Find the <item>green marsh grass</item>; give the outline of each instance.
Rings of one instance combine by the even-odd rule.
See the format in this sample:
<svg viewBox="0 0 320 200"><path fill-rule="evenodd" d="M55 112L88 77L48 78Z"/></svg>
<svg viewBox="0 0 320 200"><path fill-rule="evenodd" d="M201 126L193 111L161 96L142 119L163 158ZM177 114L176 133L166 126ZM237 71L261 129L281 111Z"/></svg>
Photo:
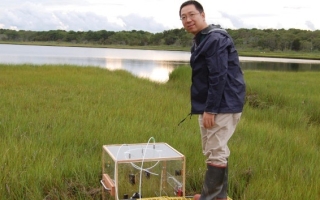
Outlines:
<svg viewBox="0 0 320 200"><path fill-rule="evenodd" d="M168 83L162 84L135 77L124 71L110 71L100 68L62 65L56 66L51 65L37 66L27 65L0 65L0 150L2 154L0 161L0 199L101 199L100 181L102 174L101 164L102 145L111 144L145 143L153 136L157 142L166 142L186 156L187 171L186 196L200 191L205 170L204 158L201 154L200 139L196 116L189 117L178 127L178 123L189 113L190 107L189 103L190 69L183 66L173 71ZM319 72L285 72L245 71L245 78L247 85L247 96L244 111L238 127L229 144L231 151L229 162L229 196L235 199L320 199L320 168L319 164L320 150L320 98L318 86L320 85Z"/></svg>

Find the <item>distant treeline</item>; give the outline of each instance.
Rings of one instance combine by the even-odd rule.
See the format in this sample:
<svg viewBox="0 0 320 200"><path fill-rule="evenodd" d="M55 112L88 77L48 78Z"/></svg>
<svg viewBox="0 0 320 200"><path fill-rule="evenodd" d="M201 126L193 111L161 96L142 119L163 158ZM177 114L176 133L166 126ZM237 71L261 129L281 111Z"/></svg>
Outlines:
<svg viewBox="0 0 320 200"><path fill-rule="evenodd" d="M57 42L68 42L80 44L120 45L139 46L157 46L170 45L174 46L187 47L191 45L193 36L182 28L168 30L158 33L152 33L140 30L124 31L117 31L119 32L105 30L93 31L69 31L61 30L39 31L30 31L22 30L18 31L6 29L0 29L0 41L13 42L48 42L52 41ZM241 28L243 29L226 29L233 38L237 48L240 49L246 49L262 51L292 51L315 52L320 51L320 30L311 31L296 29L247 29Z"/></svg>

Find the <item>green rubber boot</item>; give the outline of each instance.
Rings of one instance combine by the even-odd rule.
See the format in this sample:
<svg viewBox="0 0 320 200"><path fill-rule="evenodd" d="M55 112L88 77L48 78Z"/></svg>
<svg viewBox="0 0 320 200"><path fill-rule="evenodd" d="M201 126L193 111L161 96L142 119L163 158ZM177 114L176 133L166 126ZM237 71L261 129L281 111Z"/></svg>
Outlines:
<svg viewBox="0 0 320 200"><path fill-rule="evenodd" d="M205 176L205 178L202 191L201 193L200 200L215 200L219 198L220 199L226 199L227 197L226 193L227 185L227 181L225 184L225 180L227 180L227 176L225 179L227 168L228 167L218 167L207 164L207 170Z"/></svg>

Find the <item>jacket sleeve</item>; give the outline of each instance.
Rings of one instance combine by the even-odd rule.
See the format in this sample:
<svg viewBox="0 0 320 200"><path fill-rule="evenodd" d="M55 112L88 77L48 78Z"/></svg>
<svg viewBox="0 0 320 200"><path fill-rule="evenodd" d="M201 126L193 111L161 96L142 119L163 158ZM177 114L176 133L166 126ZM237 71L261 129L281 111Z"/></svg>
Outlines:
<svg viewBox="0 0 320 200"><path fill-rule="evenodd" d="M223 97L224 90L227 78L228 58L228 47L230 43L230 39L223 35L218 33L214 33L209 35L208 40L206 44L206 53L205 57L208 70L208 92L206 104L205 112L215 113L219 113L220 104Z"/></svg>

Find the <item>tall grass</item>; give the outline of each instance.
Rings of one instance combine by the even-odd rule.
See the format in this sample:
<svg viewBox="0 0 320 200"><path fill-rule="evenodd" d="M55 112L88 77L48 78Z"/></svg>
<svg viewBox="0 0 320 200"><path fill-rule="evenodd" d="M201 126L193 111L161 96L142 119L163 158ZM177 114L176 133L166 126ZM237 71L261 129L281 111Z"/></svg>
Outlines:
<svg viewBox="0 0 320 200"><path fill-rule="evenodd" d="M124 71L109 71L102 68L67 66L0 65L0 150L3 154L0 158L0 199L101 199L101 162L102 144L146 143L151 136L158 142L166 142L186 156L187 164L187 177L186 190L188 196L200 191L205 169L204 158L201 154L200 139L196 115L186 119L179 127L178 124L190 111L189 99L190 69L186 67L177 68L170 76L170 81L165 84L154 83L144 79L137 78ZM230 169L229 180L229 196L235 199L320 199L320 169L319 165L320 147L319 125L320 119L320 97L318 87L320 81L318 72L274 72L244 71L247 85L247 98L245 108L239 125L229 144L231 151L229 162Z"/></svg>

